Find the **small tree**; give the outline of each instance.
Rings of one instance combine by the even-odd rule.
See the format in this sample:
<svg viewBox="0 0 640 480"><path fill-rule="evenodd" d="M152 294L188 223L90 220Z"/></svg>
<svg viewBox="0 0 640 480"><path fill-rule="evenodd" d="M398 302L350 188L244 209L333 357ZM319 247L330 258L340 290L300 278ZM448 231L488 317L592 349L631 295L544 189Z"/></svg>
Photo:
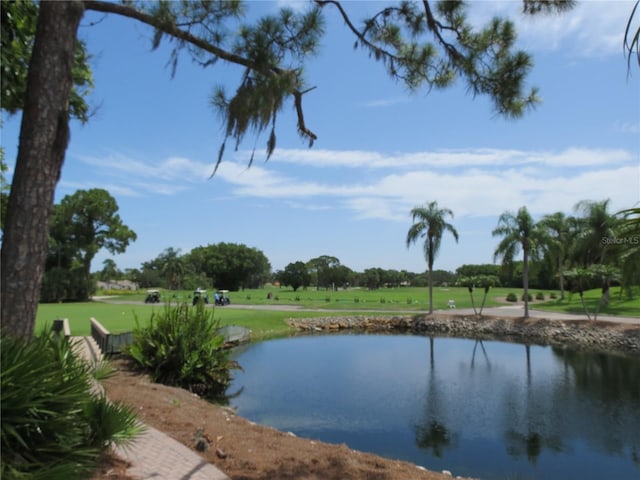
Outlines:
<svg viewBox="0 0 640 480"><path fill-rule="evenodd" d="M579 294L583 308L589 320L592 319L587 305L584 298L584 291L590 288L593 282L596 281L601 284L601 295L593 315L593 320L595 321L602 307L608 303L609 299L609 290L612 282L618 281L620 277L619 270L614 267L606 265L595 264L585 268L574 268L568 271L566 275L573 281L575 290L577 290Z"/></svg>

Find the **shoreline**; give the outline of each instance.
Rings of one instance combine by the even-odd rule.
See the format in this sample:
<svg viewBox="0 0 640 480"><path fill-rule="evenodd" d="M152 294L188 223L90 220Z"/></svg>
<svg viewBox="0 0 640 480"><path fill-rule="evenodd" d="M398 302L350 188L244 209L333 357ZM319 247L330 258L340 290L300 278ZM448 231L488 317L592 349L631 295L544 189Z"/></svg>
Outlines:
<svg viewBox="0 0 640 480"><path fill-rule="evenodd" d="M489 339L588 350L625 355L640 356L640 324L616 322L612 320L601 321L536 317L528 319L497 315L450 314L437 312L433 314L395 316L373 315L358 315L339 317L323 317L296 319L290 318L286 320L287 324L299 332L312 333L330 333L348 330L370 332L396 332L480 339Z"/></svg>

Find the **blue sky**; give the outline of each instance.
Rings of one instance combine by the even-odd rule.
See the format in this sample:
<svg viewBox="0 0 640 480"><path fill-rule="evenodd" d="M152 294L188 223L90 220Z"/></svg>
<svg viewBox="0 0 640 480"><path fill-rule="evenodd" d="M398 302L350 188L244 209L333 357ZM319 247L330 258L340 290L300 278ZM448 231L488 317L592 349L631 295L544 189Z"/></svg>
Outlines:
<svg viewBox="0 0 640 480"><path fill-rule="evenodd" d="M124 18L88 13L79 30L93 56L95 89L89 101L97 111L86 126L72 121L72 135L55 202L79 189L106 188L117 201L122 219L139 237L122 255L112 256L104 250L95 257L92 270L99 270L105 258L113 258L120 269L137 268L170 246L184 253L197 246L226 242L240 243L263 250L274 270L322 255L332 255L357 272L374 266L420 272L426 268L420 245L405 248L411 208L434 200L455 212L451 222L460 234L459 244L446 235L434 267L453 271L464 263L491 263L498 240L490 235L501 213L526 205L535 218L558 211L570 214L578 201L610 199L612 212L640 203L640 69L634 65L629 76L622 48L623 32L634 2L580 2L575 10L562 16L523 18L520 2L473 2L470 14L480 24L497 14L508 14L518 26L518 45L534 54L535 66L529 78L530 85L539 87L543 103L518 121L496 117L487 98L469 96L462 83L444 91L410 93L387 77L383 67L352 46L354 41L335 11L327 10L327 30L318 56L307 63L307 81L316 88L303 99L307 124L319 137L311 150L297 135L293 108L288 106L278 120L276 152L265 164L266 137L248 137L236 153L228 146L224 161L214 178L210 178L223 137L220 120L207 101L215 85L224 84L231 92L242 72L238 67L221 64L203 70L182 56L174 79L166 66L170 50L165 47L150 53L151 29ZM19 117L3 118L2 144L11 169L17 151ZM381 2L344 2L354 19L359 20ZM304 2L248 2L248 7L268 11L286 3L298 9ZM245 168L255 141L257 154L252 168Z"/></svg>

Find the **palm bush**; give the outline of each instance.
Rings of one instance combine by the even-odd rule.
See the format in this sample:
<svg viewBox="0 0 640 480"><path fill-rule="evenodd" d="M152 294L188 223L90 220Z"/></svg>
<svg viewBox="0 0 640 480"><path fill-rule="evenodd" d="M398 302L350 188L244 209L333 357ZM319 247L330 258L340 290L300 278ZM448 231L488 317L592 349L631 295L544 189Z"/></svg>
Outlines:
<svg viewBox="0 0 640 480"><path fill-rule="evenodd" d="M229 358L229 351L224 349L224 338L218 334L219 321L213 319L213 311L206 309L201 302L193 307L186 303L174 305L167 304L163 311L153 313L147 326L141 328L137 318L133 342L128 348L127 352L137 367L148 373L155 382L181 387L208 398L215 398L223 395L232 378L231 369L240 367Z"/></svg>
<svg viewBox="0 0 640 480"><path fill-rule="evenodd" d="M104 396L92 392L93 373L92 367L77 356L66 340L53 334L46 334L27 340L1 334L1 414L2 418L1 435L2 454L0 472L0 477L7 478L49 479L54 478L77 479L87 478L95 468L99 454L112 444L125 444L136 436L141 430L133 413L126 407L108 402Z"/></svg>

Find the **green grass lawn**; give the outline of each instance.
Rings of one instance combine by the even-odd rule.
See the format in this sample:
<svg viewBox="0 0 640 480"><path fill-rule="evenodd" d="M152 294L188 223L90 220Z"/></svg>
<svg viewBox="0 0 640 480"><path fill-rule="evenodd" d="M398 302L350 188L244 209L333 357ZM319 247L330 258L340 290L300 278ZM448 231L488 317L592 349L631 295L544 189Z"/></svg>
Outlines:
<svg viewBox="0 0 640 480"><path fill-rule="evenodd" d="M311 288L295 292L289 288L276 288L248 289L228 294L233 304L248 305L294 305L304 308L316 308L342 310L348 309L376 311L383 310L395 311L406 310L419 312L428 309L428 289L424 287L383 288L376 290L370 290L358 288L334 291L318 290ZM467 289L460 287L434 287L434 309L447 309L449 300L454 300L458 308L471 308L471 300ZM486 306L496 306L504 304L496 299L503 298L512 291L521 297L522 289L495 288L491 290L487 298ZM190 301L193 292L187 291L161 291L163 301ZM138 294L122 296L122 299L143 301L147 293L143 292ZM483 290L477 289L474 294L477 307L482 302ZM213 291L209 290L209 300L213 301ZM272 293L273 299L267 299L267 293ZM547 298L551 292L543 292Z"/></svg>
<svg viewBox="0 0 640 480"><path fill-rule="evenodd" d="M428 289L408 287L373 290L359 289L342 290L335 292L311 289L294 292L290 289L280 288L255 289L229 293L232 303L244 305L293 305L305 308L323 309L331 312L313 312L228 309L224 307L215 308L215 318L220 319L221 325L238 324L251 329L258 338L286 335L291 332L285 322L286 318L354 314L381 311L389 314L411 312L419 313L428 310ZM36 328L39 332L46 324L51 325L55 318L68 318L73 335L88 335L90 331L89 318L95 318L114 334L133 330L136 315L141 324L147 324L153 311L160 311L164 308L163 304L114 304L98 302L61 304L40 304L38 311ZM640 289L636 289L632 298L619 295L619 288L611 288L611 300L608 306L602 309L599 314L627 316L640 316ZM549 299L552 292L559 296L559 292L542 291L545 301L532 303L532 308L543 310L582 314L584 311L578 294L567 295L564 301ZM468 289L460 287L438 288L434 290L434 309L448 309L448 300L454 300L457 308L472 308ZM496 288L490 291L485 306L497 306L506 304L502 300L510 291L516 294L521 305L522 289ZM174 302L191 300L191 292L172 292L162 291L162 299ZM594 311L600 296L600 289L584 293L590 312ZM117 297L122 300L143 302L146 293ZM480 307L484 293L481 288L474 292L476 308ZM533 289L530 293L534 298L539 291ZM267 299L268 292L273 293L273 299ZM213 301L213 291L209 299Z"/></svg>
<svg viewBox="0 0 640 480"><path fill-rule="evenodd" d="M625 291L622 295L619 287L610 288L610 299L608 304L601 307L598 315L604 315L627 316L636 317L640 316L640 289L635 288L633 297L629 298ZM550 300L541 304L536 304L534 308L542 310L568 313L585 314L583 306L578 293L565 293L565 300ZM585 303L591 315L597 310L601 296L601 289L595 289L584 292Z"/></svg>

